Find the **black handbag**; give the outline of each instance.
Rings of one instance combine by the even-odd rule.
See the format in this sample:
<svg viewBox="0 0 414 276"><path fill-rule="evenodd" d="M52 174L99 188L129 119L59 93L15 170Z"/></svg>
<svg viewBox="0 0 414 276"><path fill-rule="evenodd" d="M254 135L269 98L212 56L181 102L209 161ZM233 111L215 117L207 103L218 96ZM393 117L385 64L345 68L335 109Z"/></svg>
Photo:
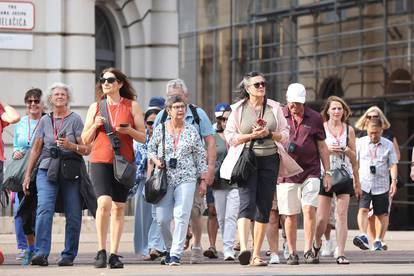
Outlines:
<svg viewBox="0 0 414 276"><path fill-rule="evenodd" d="M252 148L256 140L252 140L250 143L248 150L244 149L241 155L236 163L234 167L231 175L230 182L232 184L237 183L238 186L243 186L243 185L247 180L249 176L257 170L257 161L256 156Z"/></svg>
<svg viewBox="0 0 414 276"><path fill-rule="evenodd" d="M62 154L60 162L60 172L62 177L66 180L75 180L80 179L81 175L81 173L82 157L75 153L71 153L67 154Z"/></svg>
<svg viewBox="0 0 414 276"><path fill-rule="evenodd" d="M352 186L353 184L353 179L350 175L348 171L346 169L344 164L345 162L345 156L344 153L341 157L342 161L341 167L333 169L332 172L332 186L331 190L334 192L338 192L345 189L350 185ZM348 139L349 141L348 132L348 124L346 124L346 147L348 144Z"/></svg>
<svg viewBox="0 0 414 276"><path fill-rule="evenodd" d="M27 150L24 154L24 156L20 159L15 159L11 160L9 164L6 167L3 184L3 189L7 189L14 192L19 192L23 191L22 185L27 167L30 154L30 150Z"/></svg>
<svg viewBox="0 0 414 276"><path fill-rule="evenodd" d="M105 118L104 129L110 140L115 153L113 161L114 178L126 189L129 190L135 185L136 173L137 168L135 162L129 163L120 153L120 140L112 130L109 124L108 112L107 111L106 99L100 100L100 114Z"/></svg>
<svg viewBox="0 0 414 276"><path fill-rule="evenodd" d="M146 180L144 190L145 188L145 199L148 203L155 204L159 202L163 198L167 192L168 187L167 178L167 171L165 161L165 123L162 124L162 130L163 134L162 139L163 154L160 161L164 164L163 168L159 169L155 173L155 167L152 171L150 177Z"/></svg>

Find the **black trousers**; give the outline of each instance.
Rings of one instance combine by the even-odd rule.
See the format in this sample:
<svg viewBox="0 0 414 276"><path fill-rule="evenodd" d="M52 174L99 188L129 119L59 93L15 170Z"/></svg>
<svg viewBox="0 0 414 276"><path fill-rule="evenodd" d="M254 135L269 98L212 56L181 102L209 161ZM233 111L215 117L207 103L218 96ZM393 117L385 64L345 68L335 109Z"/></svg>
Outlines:
<svg viewBox="0 0 414 276"><path fill-rule="evenodd" d="M253 173L249 177L245 183L239 183L239 195L240 199L239 218L247 218L262 223L268 223L273 200L276 189L276 184L279 168L279 155L277 154L267 156L257 156L257 170Z"/></svg>

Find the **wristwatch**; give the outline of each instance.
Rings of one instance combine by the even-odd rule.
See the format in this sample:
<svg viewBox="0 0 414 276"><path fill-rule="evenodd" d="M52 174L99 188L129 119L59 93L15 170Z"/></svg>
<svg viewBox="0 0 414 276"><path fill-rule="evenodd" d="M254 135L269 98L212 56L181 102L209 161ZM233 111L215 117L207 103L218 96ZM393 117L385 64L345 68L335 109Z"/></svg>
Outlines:
<svg viewBox="0 0 414 276"><path fill-rule="evenodd" d="M332 175L332 171L331 170L327 170L326 172L325 170L325 175L333 176Z"/></svg>

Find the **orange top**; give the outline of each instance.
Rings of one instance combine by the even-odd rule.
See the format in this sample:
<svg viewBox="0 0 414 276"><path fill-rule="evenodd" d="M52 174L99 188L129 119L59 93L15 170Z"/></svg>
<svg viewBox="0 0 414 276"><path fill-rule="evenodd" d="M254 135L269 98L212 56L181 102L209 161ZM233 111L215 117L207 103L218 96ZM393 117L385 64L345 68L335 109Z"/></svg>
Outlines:
<svg viewBox="0 0 414 276"><path fill-rule="evenodd" d="M112 145L108 136L107 135L103 126L96 130L96 137L92 147L90 162L95 163L108 163L112 164L114 156L114 151ZM109 119L113 121L112 125L118 126L122 123L127 123L131 126L135 128L134 121L132 115L132 100L131 100L122 97L120 103L116 105L108 105L108 115ZM120 153L130 162L134 162L133 140L131 136L115 132L120 140ZM97 111L95 116L100 115L99 106L99 101L97 107Z"/></svg>

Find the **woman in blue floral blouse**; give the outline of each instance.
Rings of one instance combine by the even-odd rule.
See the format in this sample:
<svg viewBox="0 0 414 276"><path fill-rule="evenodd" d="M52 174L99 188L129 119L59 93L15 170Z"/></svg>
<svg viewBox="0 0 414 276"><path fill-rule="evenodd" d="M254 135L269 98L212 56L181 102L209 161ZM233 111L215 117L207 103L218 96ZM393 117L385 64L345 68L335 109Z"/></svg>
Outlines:
<svg viewBox="0 0 414 276"><path fill-rule="evenodd" d="M162 125L157 126L148 146L148 156L157 168L167 166L167 172L168 188L167 193L156 206L156 217L167 251L167 255L161 264L179 265L182 254L193 201L196 186L197 178L207 171L206 157L206 153L197 130L194 126L184 121L187 107L182 97L178 96L170 96L166 103L166 109L171 119L165 123L165 162L160 162L163 155L163 147L162 138L163 136ZM174 234L172 234L170 228L171 221L174 217L175 225ZM205 193L205 190L200 190L200 193ZM206 181L201 178L201 182Z"/></svg>

